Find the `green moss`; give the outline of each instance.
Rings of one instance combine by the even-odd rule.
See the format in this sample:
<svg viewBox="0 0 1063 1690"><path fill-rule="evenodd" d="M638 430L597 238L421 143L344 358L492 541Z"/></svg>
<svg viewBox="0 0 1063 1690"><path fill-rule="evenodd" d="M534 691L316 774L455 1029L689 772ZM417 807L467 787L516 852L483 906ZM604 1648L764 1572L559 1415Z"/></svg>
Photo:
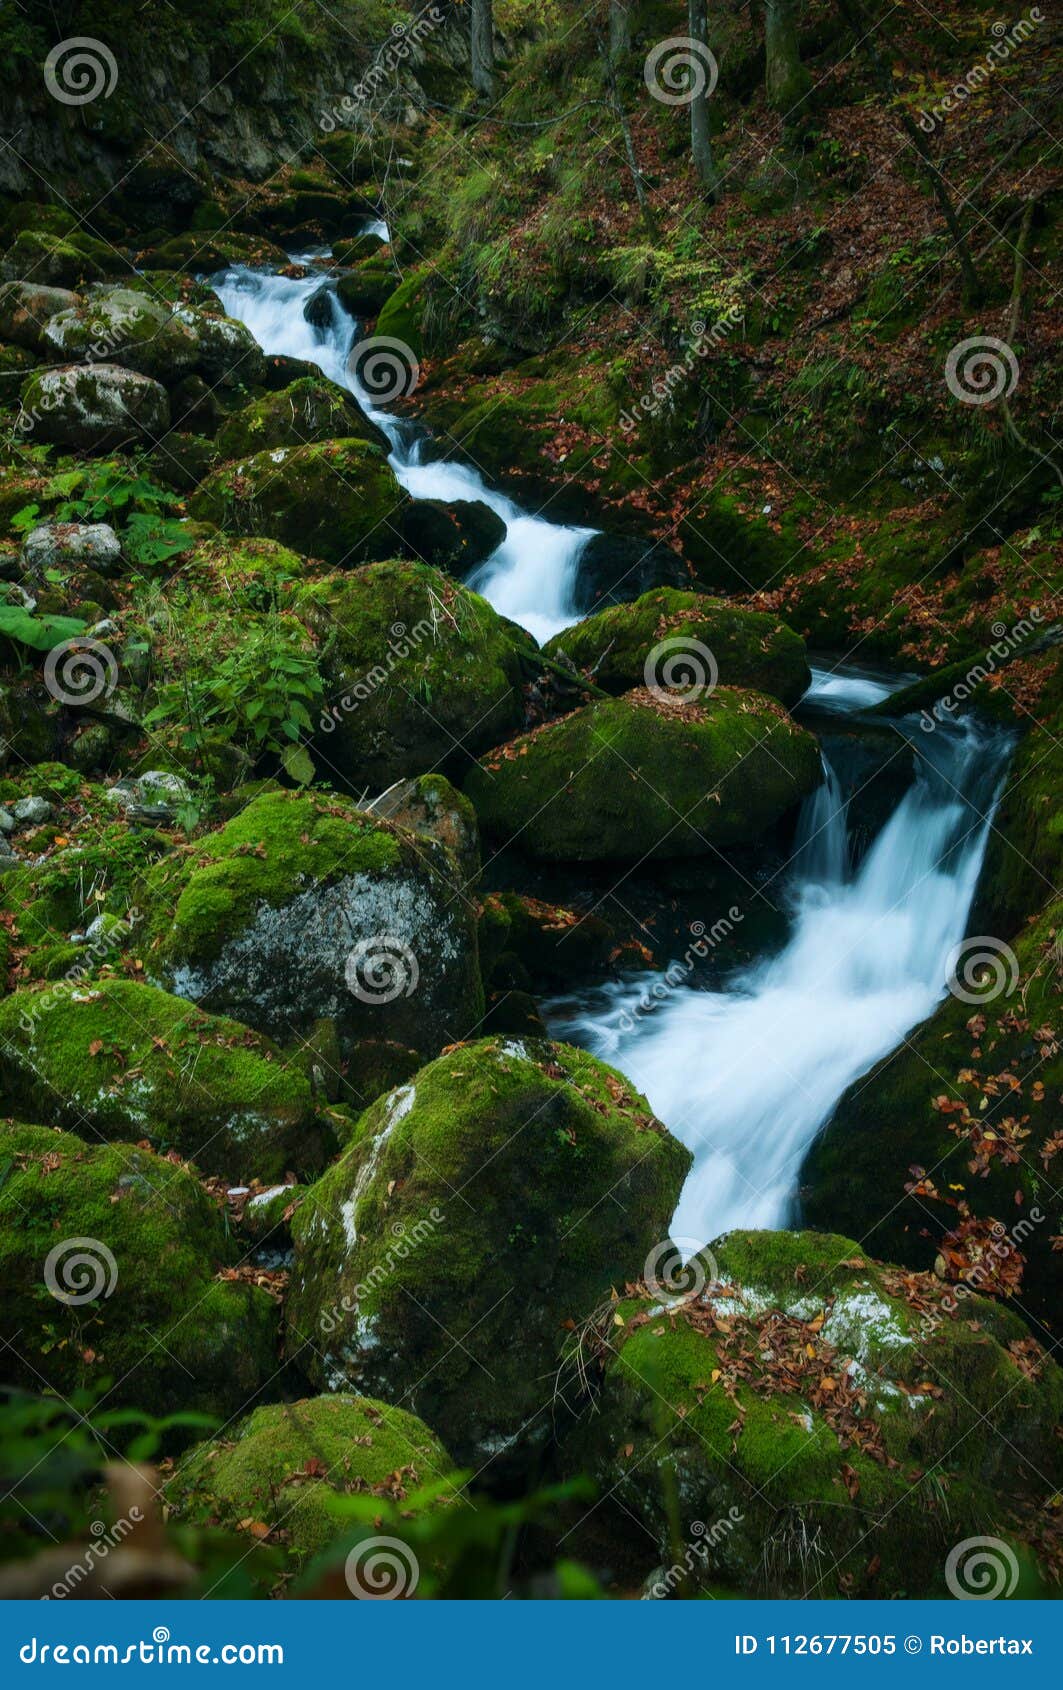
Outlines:
<svg viewBox="0 0 1063 1690"><path fill-rule="evenodd" d="M190 1172L138 1146L85 1144L81 1139L43 1127L0 1122L0 1148L6 1171L0 1190L0 1268L5 1288L3 1312L7 1382L38 1391L46 1382L66 1396L80 1387L114 1381L114 1402L163 1413L179 1408L225 1413L237 1412L275 1370L276 1309L267 1295L253 1286L211 1279L233 1257L221 1213ZM73 1304L55 1297L50 1287L79 1296ZM75 1266L77 1240L86 1265Z"/></svg>
<svg viewBox="0 0 1063 1690"><path fill-rule="evenodd" d="M180 1462L165 1492L173 1517L184 1522L219 1524L234 1531L250 1520L270 1526L287 1545L296 1564L305 1562L342 1536L350 1524L329 1504L337 1494L376 1495L407 1506L409 1515L454 1499L458 1492L447 1486L428 1503L415 1497L419 1490L445 1479L453 1467L444 1447L423 1423L405 1410L367 1398L338 1394L260 1408L237 1426L232 1436L199 1444Z"/></svg>
<svg viewBox="0 0 1063 1690"><path fill-rule="evenodd" d="M297 1255L288 1320L293 1352L315 1383L347 1383L405 1401L434 1427L459 1457L480 1460L509 1446L542 1446L549 1429L550 1381L565 1320L629 1276L664 1232L690 1159L623 1077L586 1054L564 1046L497 1038L456 1048L368 1109L344 1155L307 1196L292 1222Z"/></svg>
<svg viewBox="0 0 1063 1690"><path fill-rule="evenodd" d="M231 460L261 452L265 448L294 447L313 441L341 438L363 440L378 447L385 445L384 437L343 390L322 378L303 377L277 392L269 393L227 418L216 436L217 450L224 459Z"/></svg>
<svg viewBox="0 0 1063 1690"><path fill-rule="evenodd" d="M236 1022L209 1015L153 987L127 980L58 982L54 987L17 992L0 1005L0 1035L7 1059L2 1084L7 1103L36 1114L49 1114L76 1131L122 1139L146 1138L198 1161L205 1171L235 1177L280 1178L290 1168L315 1171L327 1156L329 1136L316 1122L309 1084L297 1065L285 1065L272 1045Z"/></svg>
<svg viewBox="0 0 1063 1690"><path fill-rule="evenodd" d="M425 272L415 271L406 277L380 307L375 330L376 337L388 337L396 339L408 346L416 358L421 358L425 351L423 335Z"/></svg>
<svg viewBox="0 0 1063 1690"><path fill-rule="evenodd" d="M672 695L662 701L646 691L587 707L547 725L482 758L465 783L485 831L506 837L519 835L522 850L552 860L641 860L647 853L665 857L693 856L758 838L819 783L821 763L814 739L795 725L777 703L759 694L722 687L699 701L683 703Z"/></svg>
<svg viewBox="0 0 1063 1690"><path fill-rule="evenodd" d="M775 616L746 610L704 595L665 588L646 593L632 603L612 606L555 636L544 648L547 655L556 658L563 652L578 668L591 671L597 685L617 694L650 681L661 685L675 664L676 686L691 685L699 691L717 678L727 686L754 687L793 706L808 687L811 677L802 639Z"/></svg>
<svg viewBox="0 0 1063 1690"><path fill-rule="evenodd" d="M237 532L263 534L335 565L350 565L387 556L399 548L402 513L408 501L380 450L363 439L324 440L297 447L279 446L232 463L211 475L191 501L191 514Z"/></svg>
<svg viewBox="0 0 1063 1690"><path fill-rule="evenodd" d="M632 1514L658 1540L645 1559L675 1564L687 1594L719 1579L758 1596L885 1596L945 1595L944 1563L961 1519L965 1536L981 1530L1010 1533L1043 1482L1039 1462L1060 1470L1051 1430L1063 1398L1063 1373L1028 1336L1022 1320L976 1297L962 1318L949 1312L946 1287L929 1275L912 1276L872 1262L853 1241L837 1235L730 1233L700 1259L703 1270L687 1298L668 1304L640 1295L600 1311L582 1355L599 1346L601 1377L594 1414L585 1416L565 1453L570 1470L589 1469L606 1494L605 1515L629 1541Z"/></svg>

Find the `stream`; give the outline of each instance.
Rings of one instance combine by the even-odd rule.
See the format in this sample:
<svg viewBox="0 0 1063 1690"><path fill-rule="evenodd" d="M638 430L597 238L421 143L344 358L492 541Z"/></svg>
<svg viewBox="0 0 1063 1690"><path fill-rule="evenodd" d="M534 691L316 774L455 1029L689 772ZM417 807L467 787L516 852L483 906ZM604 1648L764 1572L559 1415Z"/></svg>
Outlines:
<svg viewBox="0 0 1063 1690"><path fill-rule="evenodd" d="M795 1222L795 1190L803 1157L847 1086L901 1042L944 996L951 953L962 942L1010 749L1008 737L971 720L944 723L928 735L911 719L898 719L894 731L915 750L915 776L863 854L855 855L850 824L851 776L824 756L824 783L801 809L794 850L776 891L790 918L788 937L777 953L737 968L704 990L682 957L666 970L610 981L542 1006L551 1035L582 1046L626 1073L695 1157L672 1224L675 1241L687 1256L731 1227L782 1227ZM359 327L331 292L329 322L317 327L304 317L304 306L325 284L321 272L299 280L236 267L211 280L227 312L246 324L266 353L306 360L350 393L388 437L395 476L414 499L482 500L506 523L506 539L468 581L501 612L526 628L541 642L574 620L573 591L581 550L594 529L559 526L523 511L464 464L423 461L424 429L378 409L348 373L349 354ZM839 665L816 668L801 708L820 717L856 718L905 683ZM726 966L726 935L719 938L718 957Z"/></svg>

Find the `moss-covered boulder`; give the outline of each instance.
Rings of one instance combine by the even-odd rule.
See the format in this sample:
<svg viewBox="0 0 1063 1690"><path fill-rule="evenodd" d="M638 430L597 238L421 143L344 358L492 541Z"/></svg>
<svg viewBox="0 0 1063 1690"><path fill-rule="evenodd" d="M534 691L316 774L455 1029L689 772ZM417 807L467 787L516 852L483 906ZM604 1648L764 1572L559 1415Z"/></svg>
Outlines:
<svg viewBox="0 0 1063 1690"><path fill-rule="evenodd" d="M378 314L375 332L377 336L395 339L405 344L418 359L424 354L423 334L425 293L427 278L427 270L410 272L381 306Z"/></svg>
<svg viewBox="0 0 1063 1690"><path fill-rule="evenodd" d="M276 1371L277 1308L264 1290L219 1274L235 1258L221 1212L190 1171L139 1146L90 1144L49 1127L0 1122L0 1149L6 1173L0 1188L0 1270L5 1288L0 1323L4 1337L4 1382L38 1391L45 1383L64 1396L81 1387L115 1382L111 1401L162 1414L180 1408L225 1415L240 1411Z"/></svg>
<svg viewBox="0 0 1063 1690"><path fill-rule="evenodd" d="M22 282L6 282L0 288L0 341L9 342L35 353L43 353L46 347L45 330L52 316L78 306L79 296L71 290Z"/></svg>
<svg viewBox="0 0 1063 1690"><path fill-rule="evenodd" d="M322 634L322 667L327 703L316 744L325 772L335 769L357 787L380 790L402 777L441 767L457 767L523 723L522 678L534 642L479 597L444 574L421 563L392 560L317 585L306 596Z"/></svg>
<svg viewBox="0 0 1063 1690"><path fill-rule="evenodd" d="M364 1038L392 1040L430 1056L447 1042L470 1036L482 1012L474 914L456 859L442 842L361 812L348 800L277 790L257 796L218 832L159 862L145 878L145 892L154 931L145 959L150 976L181 996L280 1037L290 1038L324 1017L335 1021L343 1049Z"/></svg>
<svg viewBox="0 0 1063 1690"><path fill-rule="evenodd" d="M981 1288L1015 1292L1027 1314L1054 1321L1063 1283L1063 1257L1053 1242L1063 1231L1063 1202L1058 1194L1063 1161L1063 984L1058 965L1063 906L1058 899L1009 944L991 937L975 937L960 949L953 968L953 986L934 1015L842 1095L829 1122L808 1153L799 1175L803 1212L812 1225L842 1224L880 1255Z"/></svg>
<svg viewBox="0 0 1063 1690"><path fill-rule="evenodd" d="M132 272L132 265L110 246L82 231L72 231L63 235L35 230L22 230L0 260L0 280L22 281L37 286L72 288L99 281L106 276Z"/></svg>
<svg viewBox="0 0 1063 1690"><path fill-rule="evenodd" d="M68 362L107 357L125 368L135 370L170 386L195 367L197 360L197 338L191 326L172 309L139 289L121 287L89 294L84 301L55 312L43 330L43 350L54 360Z"/></svg>
<svg viewBox="0 0 1063 1690"><path fill-rule="evenodd" d="M306 1196L292 1221L295 1252L288 1316L290 1350L316 1385L337 1389L348 1386L402 1402L427 1421L460 1460L474 1462L543 1445L552 1425L553 1377L566 1321L634 1273L666 1229L691 1158L622 1076L583 1052L556 1044L495 1038L447 1053L368 1109L341 1158Z"/></svg>
<svg viewBox="0 0 1063 1690"><path fill-rule="evenodd" d="M555 636L543 649L552 659L566 658L580 670L591 672L597 685L617 695L642 685L670 685L699 693L717 680L727 686L751 687L780 699L787 707L795 704L810 684L811 674L801 638L775 615L750 611L703 594L663 588L647 593L631 603L612 606Z"/></svg>
<svg viewBox="0 0 1063 1690"><path fill-rule="evenodd" d="M5 1053L0 1088L5 1106L32 1115L50 1117L90 1138L149 1140L197 1161L204 1172L235 1178L278 1179L289 1170L312 1173L321 1168L331 1149L331 1134L317 1120L309 1082L299 1064L285 1061L270 1042L233 1020L212 1016L152 986L127 980L103 979L96 981L71 981L11 995L0 1006L0 1042Z"/></svg>
<svg viewBox="0 0 1063 1690"><path fill-rule="evenodd" d="M349 1531L350 1523L330 1505L337 1495L375 1496L408 1508L410 1516L427 1506L440 1506L456 1497L457 1491L446 1482L454 1466L440 1441L412 1414L384 1402L344 1393L261 1407L237 1425L230 1434L198 1444L180 1461L165 1490L171 1519L246 1531L268 1525L270 1544L284 1544L296 1566L311 1559ZM429 1500L415 1501L416 1492L433 1485L438 1493Z"/></svg>
<svg viewBox="0 0 1063 1690"><path fill-rule="evenodd" d="M359 320L376 317L395 290L395 267L389 260L370 257L358 263L353 270L340 276L336 285L336 292L346 310Z"/></svg>
<svg viewBox="0 0 1063 1690"><path fill-rule="evenodd" d="M115 364L98 363L40 369L31 373L22 390L19 430L32 438L84 452L94 452L158 439L169 428L170 414L166 391L156 380Z"/></svg>
<svg viewBox="0 0 1063 1690"><path fill-rule="evenodd" d="M562 861L641 860L646 856L690 857L757 840L820 782L820 761L815 739L796 726L777 702L757 693L722 687L697 700L642 687L617 700L593 704L535 730L482 757L464 783L485 831L503 838L519 838L521 849L538 857Z"/></svg>
<svg viewBox="0 0 1063 1690"><path fill-rule="evenodd" d="M402 518L408 501L380 449L360 438L340 438L296 446L278 446L235 461L210 475L190 504L192 515L238 532L263 534L335 565L349 566L386 557L401 549Z"/></svg>
<svg viewBox="0 0 1063 1690"><path fill-rule="evenodd" d="M658 1595L728 1587L744 1595L890 1598L947 1596L946 1561L952 1546L979 1533L1022 1538L1024 1511L1058 1483L1063 1460L1054 1429L1063 1405L1063 1374L1015 1314L983 1298L949 1314L940 1281L873 1263L851 1239L808 1233L732 1233L687 1266L687 1297L671 1300L655 1285L603 1307L580 1333L581 1366L598 1357L594 1402L565 1450L571 1470L591 1473L607 1499L587 1525L600 1542L611 1518L615 1565L631 1577L658 1567ZM648 1533L632 1533L633 1517Z"/></svg>
<svg viewBox="0 0 1063 1690"><path fill-rule="evenodd" d="M266 448L291 447L319 440L340 438L361 439L385 450L387 440L343 390L322 378L302 378L282 389L268 394L228 417L216 435L216 448L225 459L230 460L257 453Z"/></svg>

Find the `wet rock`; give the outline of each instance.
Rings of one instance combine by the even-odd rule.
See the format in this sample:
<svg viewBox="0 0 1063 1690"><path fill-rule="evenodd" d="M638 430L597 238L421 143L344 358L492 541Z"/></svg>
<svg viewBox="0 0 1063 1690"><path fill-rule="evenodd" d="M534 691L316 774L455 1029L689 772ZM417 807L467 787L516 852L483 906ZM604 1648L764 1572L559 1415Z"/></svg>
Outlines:
<svg viewBox="0 0 1063 1690"><path fill-rule="evenodd" d="M657 587L690 588L691 573L681 556L659 542L632 536L603 534L592 535L580 555L574 590L574 606L582 613L600 610L603 606L634 600Z"/></svg>
<svg viewBox="0 0 1063 1690"><path fill-rule="evenodd" d="M507 525L490 507L479 501L456 501L449 503L431 500L413 502L406 513L403 525L403 537L408 550L423 561L463 578L489 557L505 539Z"/></svg>

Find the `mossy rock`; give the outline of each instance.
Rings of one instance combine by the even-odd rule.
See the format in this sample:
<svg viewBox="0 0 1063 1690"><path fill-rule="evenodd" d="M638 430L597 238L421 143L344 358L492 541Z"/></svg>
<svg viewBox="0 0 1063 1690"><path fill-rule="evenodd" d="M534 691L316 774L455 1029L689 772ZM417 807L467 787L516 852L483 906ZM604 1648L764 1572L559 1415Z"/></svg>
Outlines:
<svg viewBox="0 0 1063 1690"><path fill-rule="evenodd" d="M110 275L132 274L133 266L105 243L81 232L60 236L25 229L18 235L0 262L0 279L25 282L38 286L73 288L99 281Z"/></svg>
<svg viewBox="0 0 1063 1690"><path fill-rule="evenodd" d="M50 320L57 314L79 305L79 295L67 289L17 282L6 282L0 286L0 339L41 355L46 349L45 330Z"/></svg>
<svg viewBox="0 0 1063 1690"><path fill-rule="evenodd" d="M138 289L120 287L91 293L82 303L57 311L46 323L42 336L44 352L54 361L70 363L104 356L123 367L171 385L194 368L197 362L197 337L192 327L179 314Z"/></svg>
<svg viewBox="0 0 1063 1690"><path fill-rule="evenodd" d="M821 774L816 740L795 725L777 702L759 694L723 686L697 701L641 688L620 699L593 704L547 724L483 757L464 783L485 832L504 838L519 838L521 849L536 857L564 861L641 861L645 856L691 857L758 840L820 782Z"/></svg>
<svg viewBox="0 0 1063 1690"><path fill-rule="evenodd" d="M1051 1240L1063 1231L1063 1203L1058 1196L1059 1149L1063 1133L1059 939L1063 908L1058 898L1009 945L990 936L970 941L968 967L962 951L955 965L954 983L966 996L947 995L936 1013L906 1037L903 1046L847 1089L806 1158L799 1175L802 1212L814 1226L835 1219L880 1254L919 1268L932 1268L938 1258L974 1274L974 1285L1000 1283L986 1250L995 1237L1007 1238L1020 1254L1009 1263L1024 1266L1018 1297L1029 1316L1054 1320L1063 1279L1063 1260ZM997 964L979 971L977 955L997 958Z"/></svg>
<svg viewBox="0 0 1063 1690"><path fill-rule="evenodd" d="M32 373L22 389L20 427L34 439L89 453L140 443L145 438L155 441L168 431L170 416L166 390L155 380L111 363L42 368Z"/></svg>
<svg viewBox="0 0 1063 1690"><path fill-rule="evenodd" d="M276 1371L277 1308L267 1294L253 1285L214 1277L235 1257L220 1211L190 1171L140 1146L87 1144L82 1139L46 1127L0 1122L0 1151L7 1169L0 1190L0 1263L5 1291L2 1316L6 1382L38 1391L45 1383L66 1397L79 1388L114 1381L109 1401L161 1414L180 1409L227 1415L240 1411ZM57 1297L49 1286L75 1300Z"/></svg>
<svg viewBox="0 0 1063 1690"><path fill-rule="evenodd" d="M582 912L519 893L490 893L482 902L480 951L485 980L512 989L524 984L539 992L561 989L576 979L609 974L616 967L642 967L646 961L597 912ZM514 977L513 962L523 971L523 981Z"/></svg>
<svg viewBox="0 0 1063 1690"><path fill-rule="evenodd" d="M340 276L336 284L336 292L345 309L357 319L375 318L395 290L395 268L391 262L373 257L362 261L351 271Z"/></svg>
<svg viewBox="0 0 1063 1690"><path fill-rule="evenodd" d="M278 790L256 797L219 831L157 863L145 878L144 893L153 935L145 951L148 974L180 996L285 1039L324 1018L336 1021L342 1049L364 1038L393 1040L429 1055L474 1031L482 1011L474 907L462 890L457 862L443 843L366 814L346 799Z"/></svg>
<svg viewBox="0 0 1063 1690"><path fill-rule="evenodd" d="M553 1379L565 1321L630 1276L665 1232L691 1158L623 1077L587 1054L563 1045L487 1039L447 1053L366 1111L354 1139L331 1170L309 1192L292 1221L296 1255L288 1313L289 1347L313 1382L335 1389L347 1385L402 1402L424 1418L460 1460L479 1463L502 1453L515 1459L548 1440L552 1423Z"/></svg>
<svg viewBox="0 0 1063 1690"><path fill-rule="evenodd" d="M469 799L441 775L432 774L400 780L365 806L366 813L385 819L416 833L422 833L443 843L453 855L461 874L463 887L473 886L480 873L480 846L478 825L475 810Z"/></svg>
<svg viewBox="0 0 1063 1690"><path fill-rule="evenodd" d="M371 424L351 398L335 385L323 379L304 378L254 401L250 405L228 417L216 435L216 448L224 459L230 460L255 454L267 448L300 446L314 441L339 438L363 440L385 450L388 444L381 431Z"/></svg>
<svg viewBox="0 0 1063 1690"><path fill-rule="evenodd" d="M206 230L178 234L147 249L139 255L139 262L151 268L195 273L212 272L237 264L282 268L288 261L284 250L262 235L238 233L230 230L223 233Z"/></svg>
<svg viewBox="0 0 1063 1690"><path fill-rule="evenodd" d="M292 447L279 446L229 464L209 477L190 503L191 514L237 532L263 534L336 566L350 566L390 556L400 549L402 520L408 501L381 451L361 438L339 438Z"/></svg>
<svg viewBox="0 0 1063 1690"><path fill-rule="evenodd" d="M419 360L424 354L424 296L428 277L426 271L414 271L405 278L379 308L374 336L391 338L402 342Z"/></svg>
<svg viewBox="0 0 1063 1690"><path fill-rule="evenodd" d="M977 1533L1022 1539L1024 1518L1056 1484L1063 1464L1054 1428L1063 1403L1063 1375L1016 1314L976 1297L959 1317L946 1309L947 1288L934 1278L878 1265L849 1239L824 1233L730 1233L686 1268L686 1298L636 1293L601 1308L582 1331L582 1353L599 1357L593 1404L565 1447L565 1464L598 1481L618 1558L628 1575L671 1564L689 1594L721 1581L750 1595L777 1597L945 1597L949 1549ZM632 1517L649 1537L632 1533Z"/></svg>
<svg viewBox="0 0 1063 1690"><path fill-rule="evenodd" d="M322 667L327 705L314 746L325 773L337 771L358 789L381 790L401 777L439 768L452 769L521 725L523 717L522 683L526 660L535 649L530 637L503 618L482 598L439 571L418 562L392 561L377 564L309 588L305 602L322 634Z"/></svg>
<svg viewBox="0 0 1063 1690"><path fill-rule="evenodd" d="M793 706L812 681L803 640L783 622L771 614L746 610L706 595L663 588L644 594L632 603L612 606L555 636L543 649L554 660L564 654L578 669L591 672L597 685L616 695L645 684L666 684L666 674L674 671L676 688L692 687L696 693L718 678L724 685L755 688Z"/></svg>
<svg viewBox="0 0 1063 1690"><path fill-rule="evenodd" d="M283 1543L297 1567L324 1551L350 1531L350 1521L330 1505L337 1495L375 1496L398 1505L408 1517L457 1499L457 1488L446 1482L454 1466L442 1444L420 1420L402 1409L364 1397L343 1393L260 1407L234 1428L232 1434L197 1444L178 1464L165 1490L171 1519L184 1523L247 1530L246 1521L270 1527L270 1543ZM434 1485L437 1494L418 1500L416 1492Z"/></svg>
<svg viewBox="0 0 1063 1690"><path fill-rule="evenodd" d="M0 1036L6 1057L0 1084L6 1105L31 1114L52 1116L73 1131L111 1139L149 1140L197 1161L205 1172L235 1178L280 1179L288 1171L315 1173L331 1151L331 1134L317 1119L308 1079L296 1063L285 1063L275 1047L243 1025L204 1012L152 986L127 980L99 979L16 992L0 1004Z"/></svg>

